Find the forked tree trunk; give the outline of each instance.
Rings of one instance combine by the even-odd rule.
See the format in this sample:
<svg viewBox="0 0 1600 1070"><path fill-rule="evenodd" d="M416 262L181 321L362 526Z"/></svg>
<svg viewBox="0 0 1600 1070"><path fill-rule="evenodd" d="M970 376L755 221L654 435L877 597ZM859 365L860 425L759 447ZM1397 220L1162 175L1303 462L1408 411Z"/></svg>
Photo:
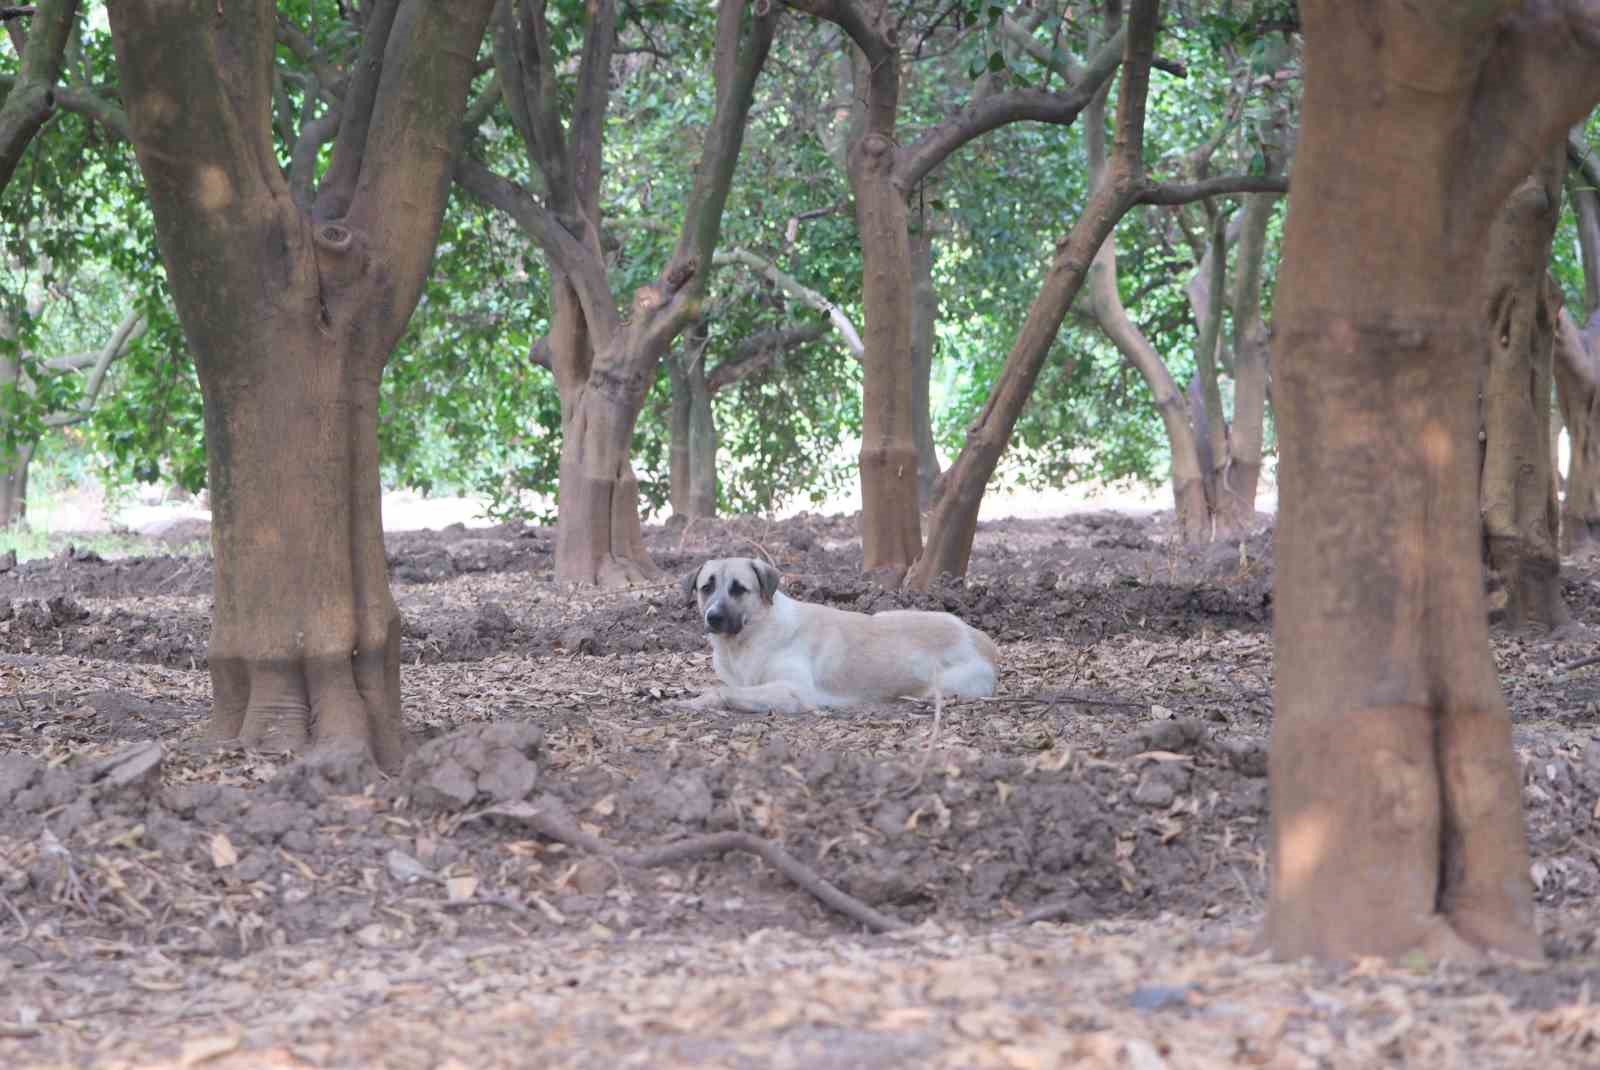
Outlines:
<svg viewBox="0 0 1600 1070"><path fill-rule="evenodd" d="M491 2L485 0L439 5L407 1L374 11L343 98L338 140L314 208L297 202L276 158L270 122L276 26L274 4L262 2L129 3L108 9L135 149L149 188L169 284L197 364L204 400L215 575L210 665L213 693L211 735L250 743L368 751L387 767L398 765L407 742L400 715L398 614L388 586L382 540L376 420L380 374L422 291L453 167L452 145ZM430 101L419 111L403 102Z"/></svg>
<svg viewBox="0 0 1600 1070"><path fill-rule="evenodd" d="M934 485L941 474L931 422L931 374L938 314L938 300L933 278L933 234L925 219L910 234L911 291L914 435L918 461L917 477L919 509L925 509L931 503Z"/></svg>
<svg viewBox="0 0 1600 1070"><path fill-rule="evenodd" d="M1114 236L1109 234L1092 261L1089 282L1095 318L1127 362L1140 372L1150 390L1157 413L1161 417L1171 456L1171 479L1178 534L1184 543L1200 543L1211 539L1212 526L1194 430L1185 397L1159 355L1130 320L1118 295ZM1208 423L1214 444L1219 428Z"/></svg>
<svg viewBox="0 0 1600 1070"><path fill-rule="evenodd" d="M1561 594L1558 507L1550 449L1553 346L1560 295L1547 284L1547 268L1561 207L1561 183L1566 168L1565 145L1557 145L1501 207L1491 232L1482 308L1487 324L1487 373L1483 396L1484 448L1480 490L1486 557L1498 584L1495 609L1512 628L1532 624L1555 629L1570 620Z"/></svg>
<svg viewBox="0 0 1600 1070"><path fill-rule="evenodd" d="M1115 234L1109 233L1094 255L1088 278L1090 304L1096 321L1124 358L1143 377L1162 422L1168 443L1177 530L1183 543L1196 543L1210 540L1212 529L1205 477L1185 396L1158 353L1129 317L1119 295ZM1139 161L1114 160L1106 153L1104 116L1108 90L1100 92L1086 114L1085 140L1091 176L1096 184L1126 183L1138 174ZM1210 386L1202 382L1208 409L1208 427L1213 445L1220 441L1224 427L1213 367Z"/></svg>
<svg viewBox="0 0 1600 1070"><path fill-rule="evenodd" d="M1068 236L1058 244L1049 270L981 413L968 429L964 446L941 480L941 488L930 517L928 543L905 577L906 587L926 591L941 575L966 575L982 499L1067 312L1083 286L1100 247L1140 194L1139 160L1149 69L1154 47L1156 3L1135 3L1129 16L1130 25L1125 37L1118 111L1117 150Z"/></svg>
<svg viewBox="0 0 1600 1070"><path fill-rule="evenodd" d="M1462 312L1480 307L1490 224L1512 189L1595 98L1593 28L1576 8L1390 0L1364 5L1302 0L1306 48L1302 120L1275 312L1274 395L1281 434L1281 500L1275 540L1275 717L1270 756L1270 886L1265 937L1276 955L1343 959L1359 955L1471 957L1483 949L1539 958L1517 763L1489 645L1481 569L1477 482L1477 414L1488 321Z"/></svg>
<svg viewBox="0 0 1600 1070"><path fill-rule="evenodd" d="M1554 376L1564 424L1568 430L1570 455L1561 515L1562 548L1569 553L1582 553L1600 547L1600 313L1595 314L1584 328L1579 330L1566 309L1560 310L1555 345Z"/></svg>
<svg viewBox="0 0 1600 1070"><path fill-rule="evenodd" d="M545 4L502 4L496 23L495 57L512 121L545 181L543 203L473 160L463 164L457 177L473 194L511 214L546 254L553 276L551 351L564 411L554 575L562 583L616 585L652 579L660 574L643 545L635 479L629 459L633 429L658 364L679 332L698 317L757 78L765 62L777 23L773 5L720 0L713 56L717 103L702 146L675 251L655 282L637 289L630 314L625 319L612 299L598 237L604 125L616 32L616 9L611 0L595 0L584 8L583 39L569 121L555 75L564 61L554 51Z"/></svg>

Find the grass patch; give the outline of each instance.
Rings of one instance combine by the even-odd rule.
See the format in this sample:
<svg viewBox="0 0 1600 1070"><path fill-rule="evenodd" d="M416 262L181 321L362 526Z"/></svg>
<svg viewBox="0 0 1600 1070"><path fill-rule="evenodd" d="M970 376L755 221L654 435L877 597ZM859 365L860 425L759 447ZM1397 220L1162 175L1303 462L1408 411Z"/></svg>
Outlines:
<svg viewBox="0 0 1600 1070"><path fill-rule="evenodd" d="M15 549L18 562L55 556L70 545L81 551L91 551L107 559L156 554L170 554L178 556L207 556L211 551L207 540L194 540L174 545L167 545L134 533L83 533L53 532L26 528L0 529L0 554Z"/></svg>

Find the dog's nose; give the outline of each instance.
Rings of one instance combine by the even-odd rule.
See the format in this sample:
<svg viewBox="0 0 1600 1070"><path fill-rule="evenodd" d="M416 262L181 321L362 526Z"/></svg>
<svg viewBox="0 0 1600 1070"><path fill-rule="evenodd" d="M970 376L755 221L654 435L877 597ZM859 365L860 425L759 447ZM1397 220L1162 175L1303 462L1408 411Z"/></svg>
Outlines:
<svg viewBox="0 0 1600 1070"><path fill-rule="evenodd" d="M706 614L705 619L708 629L713 632L721 632L725 622L725 616L719 611L714 610Z"/></svg>

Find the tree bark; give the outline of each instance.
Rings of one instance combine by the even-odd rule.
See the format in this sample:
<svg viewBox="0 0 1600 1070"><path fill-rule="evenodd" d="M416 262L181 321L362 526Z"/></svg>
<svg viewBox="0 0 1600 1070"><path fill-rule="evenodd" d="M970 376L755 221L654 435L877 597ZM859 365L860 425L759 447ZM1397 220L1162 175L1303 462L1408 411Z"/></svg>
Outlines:
<svg viewBox="0 0 1600 1070"><path fill-rule="evenodd" d="M55 84L62 69L65 46L77 16L79 0L40 0L31 19L16 78L0 107L0 191L5 188L33 137L55 108Z"/></svg>
<svg viewBox="0 0 1600 1070"><path fill-rule="evenodd" d="M1570 459L1561 514L1561 545L1567 553L1585 553L1600 545L1600 193L1587 165L1588 144L1568 135L1568 159L1573 173L1567 185L1575 216L1584 275L1585 325L1580 329L1566 309L1560 311L1555 342L1555 380L1562 419L1569 433Z"/></svg>
<svg viewBox="0 0 1600 1070"><path fill-rule="evenodd" d="M570 123L563 124L553 48L543 0L501 1L495 36L496 63L514 123L545 183L544 204L475 161L466 161L456 176L471 193L509 213L544 250L553 278L550 348L564 415L554 572L561 583L616 586L660 576L643 545L635 478L629 460L632 432L655 371L677 334L698 317L757 78L765 62L777 21L771 5L722 0L718 8L714 62L717 97L674 253L655 281L636 291L630 316L624 318L611 298L599 242L599 186L616 12L611 0L589 4Z"/></svg>
<svg viewBox="0 0 1600 1070"><path fill-rule="evenodd" d="M378 475L377 400L381 371L419 298L433 251L454 161L453 146L491 0L438 5L407 0L376 8L365 29L357 77L345 94L334 158L311 214L296 204L274 154L270 117L275 35L274 4L206 0L177 4L130 1L109 8L133 144L153 202L159 243L180 318L196 360L204 401L215 568L214 618L209 660L213 689L212 736L277 747L367 750L385 767L397 766L406 748L399 693L399 618L385 572Z"/></svg>
<svg viewBox="0 0 1600 1070"><path fill-rule="evenodd" d="M705 353L709 338L703 325L690 331L686 346L668 361L672 391L669 460L670 500L674 514L695 519L716 516L716 439L711 403L711 393L705 368Z"/></svg>
<svg viewBox="0 0 1600 1070"><path fill-rule="evenodd" d="M18 443L8 456L0 457L0 522L7 528L22 526L26 521L27 485L30 464L36 450L37 441L27 440Z"/></svg>
<svg viewBox="0 0 1600 1070"><path fill-rule="evenodd" d="M1501 207L1490 234L1482 312L1487 321L1487 371L1483 394L1484 439L1480 494L1487 564L1497 587L1491 600L1492 617L1516 628L1532 624L1553 630L1570 620L1561 592L1558 501L1550 449L1554 339L1560 294L1548 285L1547 268L1561 208L1562 179L1566 169L1565 144L1557 144Z"/></svg>
<svg viewBox="0 0 1600 1070"><path fill-rule="evenodd" d="M1057 249L1050 268L982 411L968 430L963 449L943 477L941 489L930 516L928 544L908 572L904 583L911 589L926 590L942 575L963 576L967 569L983 494L1004 450L1064 318L1118 220L1137 202L1140 191L1142 131L1150 62L1153 55L1157 2L1138 0L1131 6L1128 31L1123 37L1122 85L1118 95L1117 148L1092 192L1081 216Z"/></svg>
<svg viewBox="0 0 1600 1070"><path fill-rule="evenodd" d="M1361 6L1304 0L1305 91L1275 312L1274 397L1280 430L1281 500L1275 540L1275 720L1270 756L1270 885L1265 936L1277 956L1343 959L1362 955L1470 958L1485 949L1538 959L1518 769L1488 641L1482 578L1477 483L1477 410L1488 321L1460 312L1480 306L1490 224L1504 201L1552 142L1595 103L1595 27L1575 6L1383 1Z"/></svg>
<svg viewBox="0 0 1600 1070"><path fill-rule="evenodd" d="M913 405L913 434L918 459L917 478L919 511L930 506L934 487L941 473L933 435L931 415L931 374L935 345L935 331L938 315L938 299L933 280L933 232L925 219L910 233Z"/></svg>
<svg viewBox="0 0 1600 1070"><path fill-rule="evenodd" d="M1007 123L1025 120L1071 124L1115 69L1121 41L1103 49L1081 69L1081 80L1063 93L1026 88L993 93L976 92L965 108L903 144L896 128L900 91L898 31L889 9L872 0L789 0L790 6L838 24L860 51L853 55L855 101L847 165L862 248L865 351L863 362L863 441L860 463L863 508L864 568L904 575L921 551L912 252L907 227L907 196L939 163L964 144Z"/></svg>
<svg viewBox="0 0 1600 1070"><path fill-rule="evenodd" d="M1233 322L1234 386L1233 419L1227 438L1228 453L1222 464L1214 468L1216 491L1214 518L1218 538L1240 538L1249 533L1255 522L1255 505L1263 457L1270 340L1262 315L1262 282L1269 223L1276 206L1274 198L1256 195L1246 200L1238 248ZM1267 152L1269 173L1277 174L1282 162L1278 153Z"/></svg>
<svg viewBox="0 0 1600 1070"><path fill-rule="evenodd" d="M1581 330L1565 308L1559 311L1554 350L1554 377L1563 419L1569 434L1570 459L1561 513L1561 537L1563 550L1570 554L1588 553L1600 546L1600 311L1593 316Z"/></svg>

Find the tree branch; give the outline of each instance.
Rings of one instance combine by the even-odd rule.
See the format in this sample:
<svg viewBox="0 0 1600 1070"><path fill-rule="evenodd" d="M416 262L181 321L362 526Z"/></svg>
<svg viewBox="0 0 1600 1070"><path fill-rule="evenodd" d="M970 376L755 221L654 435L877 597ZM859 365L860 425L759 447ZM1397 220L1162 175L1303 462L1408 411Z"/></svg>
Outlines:
<svg viewBox="0 0 1600 1070"><path fill-rule="evenodd" d="M470 194L482 202L507 214L538 244L552 264L558 265L577 291L585 318L598 343L608 340L621 325L603 265L548 211L542 207L520 186L492 172L480 162L464 155L456 167L455 180Z"/></svg>
<svg viewBox="0 0 1600 1070"><path fill-rule="evenodd" d="M282 44L309 69L316 81L319 95L325 93L330 100L343 96L346 74L328 60L308 37L284 17L280 16L277 23L277 41Z"/></svg>
<svg viewBox="0 0 1600 1070"><path fill-rule="evenodd" d="M718 251L712 260L715 265L740 264L770 281L788 296L827 316L854 359L861 360L864 354L864 345L857 330L843 310L820 293L805 286L776 267L773 263L753 252L739 247Z"/></svg>
<svg viewBox="0 0 1600 1070"><path fill-rule="evenodd" d="M449 4L404 0L390 31L377 94L359 151L359 175L346 216L353 231L365 235L367 262L381 265L387 290L382 305L389 339L380 347L385 354L403 332L426 280L462 140L461 123L478 51L494 0L453 0ZM351 91L347 96L340 137L350 120Z"/></svg>
<svg viewBox="0 0 1600 1070"><path fill-rule="evenodd" d="M1145 182L1135 196L1135 203L1147 205L1181 205L1211 197L1234 194L1287 194L1289 190L1288 177L1279 175L1230 175L1214 177L1195 182L1181 183Z"/></svg>
<svg viewBox="0 0 1600 1070"><path fill-rule="evenodd" d="M61 72L66 44L77 15L78 0L44 0L35 8L23 13L32 14L31 30L22 49L18 73L0 108L0 190L5 188L28 145L54 109L54 89Z"/></svg>
<svg viewBox="0 0 1600 1070"><path fill-rule="evenodd" d="M44 419L46 426L58 427L80 422L92 413L110 366L125 353L135 341L145 333L148 323L138 311L129 311L103 347L93 358L82 396L78 401L76 413L53 414ZM56 361L46 361L46 367L55 368ZM71 370L81 370L81 365Z"/></svg>
<svg viewBox="0 0 1600 1070"><path fill-rule="evenodd" d="M115 102L82 88L62 85L57 85L52 94L55 107L100 123L112 134L121 140L131 142L131 136L125 111ZM0 73L0 92L9 94L16 84L16 76Z"/></svg>
<svg viewBox="0 0 1600 1070"><path fill-rule="evenodd" d="M368 11L355 73L342 102L342 117L329 170L322 180L313 211L313 218L319 221L344 218L347 214L359 180L370 127L382 77L384 57L401 0L374 0Z"/></svg>
<svg viewBox="0 0 1600 1070"><path fill-rule="evenodd" d="M1056 93L1032 89L1014 90L992 95L965 108L956 116L929 129L904 151L896 161L894 183L903 194L916 186L926 174L962 145L1002 125L1026 120L1063 125L1073 123L1093 97L1108 81L1121 61L1123 39L1120 31L1098 51L1083 72L1084 77L1068 92Z"/></svg>
<svg viewBox="0 0 1600 1070"><path fill-rule="evenodd" d="M715 393L745 379L769 366L785 353L821 338L830 331L824 324L814 323L759 332L743 339L732 355L719 363L707 376L707 392Z"/></svg>

